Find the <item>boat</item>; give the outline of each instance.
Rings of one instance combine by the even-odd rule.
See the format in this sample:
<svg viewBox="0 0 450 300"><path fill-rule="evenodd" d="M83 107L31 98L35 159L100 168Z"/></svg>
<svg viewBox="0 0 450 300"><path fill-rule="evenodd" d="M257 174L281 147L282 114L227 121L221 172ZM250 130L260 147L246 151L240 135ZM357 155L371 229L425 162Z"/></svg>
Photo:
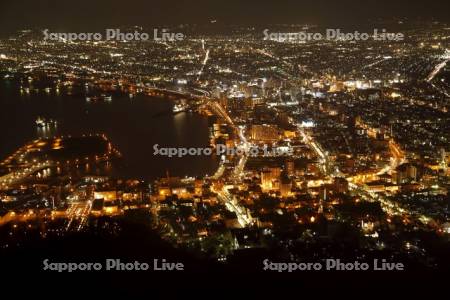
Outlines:
<svg viewBox="0 0 450 300"><path fill-rule="evenodd" d="M177 104L171 109L173 110L165 110L157 113L152 116L154 117L158 117L168 115L175 115L179 113L188 111L188 106L186 105L181 104Z"/></svg>
<svg viewBox="0 0 450 300"><path fill-rule="evenodd" d="M188 106L184 104L178 104L174 105L173 109L173 113L176 114L183 112L185 112L187 110Z"/></svg>
<svg viewBox="0 0 450 300"><path fill-rule="evenodd" d="M86 96L86 102L94 102L105 101L109 102L112 101L112 97L111 95L107 95L103 94L99 96Z"/></svg>
<svg viewBox="0 0 450 300"><path fill-rule="evenodd" d="M47 119L39 117L38 117L35 122L38 127L41 128L55 126L57 125L57 121L52 119L45 120Z"/></svg>
<svg viewBox="0 0 450 300"><path fill-rule="evenodd" d="M101 97L103 100L108 101L112 101L112 97L113 96L109 95L102 94Z"/></svg>
<svg viewBox="0 0 450 300"><path fill-rule="evenodd" d="M45 127L45 120L39 117L38 117L35 122L38 127Z"/></svg>

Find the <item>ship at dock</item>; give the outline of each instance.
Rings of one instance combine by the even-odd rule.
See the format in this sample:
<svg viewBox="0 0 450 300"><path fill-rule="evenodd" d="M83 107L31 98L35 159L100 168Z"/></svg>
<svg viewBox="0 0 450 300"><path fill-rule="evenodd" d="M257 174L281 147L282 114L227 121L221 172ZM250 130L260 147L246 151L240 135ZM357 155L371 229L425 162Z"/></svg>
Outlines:
<svg viewBox="0 0 450 300"><path fill-rule="evenodd" d="M186 112L188 109L189 108L188 105L184 104L180 104L182 103L179 104L175 104L172 110L173 114L177 114L182 112Z"/></svg>
<svg viewBox="0 0 450 300"><path fill-rule="evenodd" d="M102 94L98 96L86 96L86 102L90 103L101 102L111 102L112 100L112 96L110 95Z"/></svg>
<svg viewBox="0 0 450 300"><path fill-rule="evenodd" d="M188 112L189 107L187 106L189 105L181 104L175 104L171 110L165 110L157 113L152 116L154 117L158 117L168 115L175 115L184 112Z"/></svg>

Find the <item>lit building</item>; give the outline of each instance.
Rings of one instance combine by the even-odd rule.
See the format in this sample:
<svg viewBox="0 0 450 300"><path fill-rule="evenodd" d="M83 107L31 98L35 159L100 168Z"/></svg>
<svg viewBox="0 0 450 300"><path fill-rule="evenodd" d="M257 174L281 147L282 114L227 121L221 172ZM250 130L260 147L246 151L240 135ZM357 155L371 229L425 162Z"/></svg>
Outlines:
<svg viewBox="0 0 450 300"><path fill-rule="evenodd" d="M113 201L117 200L117 192L115 191L95 191L94 194L94 199L104 199L104 201Z"/></svg>
<svg viewBox="0 0 450 300"><path fill-rule="evenodd" d="M285 168L284 168L288 176L293 176L295 173L295 165L294 160L290 159L287 159L285 162Z"/></svg>
<svg viewBox="0 0 450 300"><path fill-rule="evenodd" d="M256 141L271 142L279 140L280 136L279 130L276 126L268 125L252 125L251 130L251 136L252 140Z"/></svg>
<svg viewBox="0 0 450 300"><path fill-rule="evenodd" d="M281 197L287 197L290 195L292 186L292 182L287 176L283 176L280 182L280 191Z"/></svg>
<svg viewBox="0 0 450 300"><path fill-rule="evenodd" d="M281 168L277 167L272 167L270 168L265 168L261 173L261 186L263 190L263 191L278 190L280 187L280 183L279 181L281 173Z"/></svg>

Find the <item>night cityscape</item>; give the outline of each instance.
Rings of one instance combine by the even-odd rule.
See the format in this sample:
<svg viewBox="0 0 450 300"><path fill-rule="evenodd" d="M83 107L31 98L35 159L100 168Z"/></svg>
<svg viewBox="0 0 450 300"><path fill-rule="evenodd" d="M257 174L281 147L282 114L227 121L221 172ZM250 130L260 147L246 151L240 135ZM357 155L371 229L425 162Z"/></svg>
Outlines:
<svg viewBox="0 0 450 300"><path fill-rule="evenodd" d="M343 275L369 282L381 276L390 280L446 277L450 268L450 38L449 2L432 1L422 11L422 1L383 1L368 1L366 8L357 7L357 1L330 2L250 1L246 4L172 1L150 3L113 1L109 5L103 0L71 5L47 1L48 12L35 3L1 3L0 62L0 262L3 268L41 277L75 275L113 285L124 285L123 290L133 289L127 283L179 285L198 280L194 285L207 285L219 277L228 281L239 275L276 280L332 281ZM127 11L133 5L142 5L142 10ZM6 17L8 11L22 18Z"/></svg>

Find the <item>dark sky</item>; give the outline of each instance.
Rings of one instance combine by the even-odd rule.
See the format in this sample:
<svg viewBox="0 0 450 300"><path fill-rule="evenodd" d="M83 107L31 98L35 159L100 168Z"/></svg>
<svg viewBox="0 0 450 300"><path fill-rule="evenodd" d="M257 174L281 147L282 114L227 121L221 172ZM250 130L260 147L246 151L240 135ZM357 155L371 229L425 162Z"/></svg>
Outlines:
<svg viewBox="0 0 450 300"><path fill-rule="evenodd" d="M37 27L62 30L85 30L132 24L148 26L186 23L205 23L212 19L216 19L223 23L230 24L236 24L311 23L327 25L352 24L363 24L369 19L395 17L404 17L428 19L432 18L449 22L450 0L429 0L425 1L411 0L311 0L225 0L221 1L215 0L74 0L70 1L60 0L0 0L0 33L11 32L18 29Z"/></svg>

